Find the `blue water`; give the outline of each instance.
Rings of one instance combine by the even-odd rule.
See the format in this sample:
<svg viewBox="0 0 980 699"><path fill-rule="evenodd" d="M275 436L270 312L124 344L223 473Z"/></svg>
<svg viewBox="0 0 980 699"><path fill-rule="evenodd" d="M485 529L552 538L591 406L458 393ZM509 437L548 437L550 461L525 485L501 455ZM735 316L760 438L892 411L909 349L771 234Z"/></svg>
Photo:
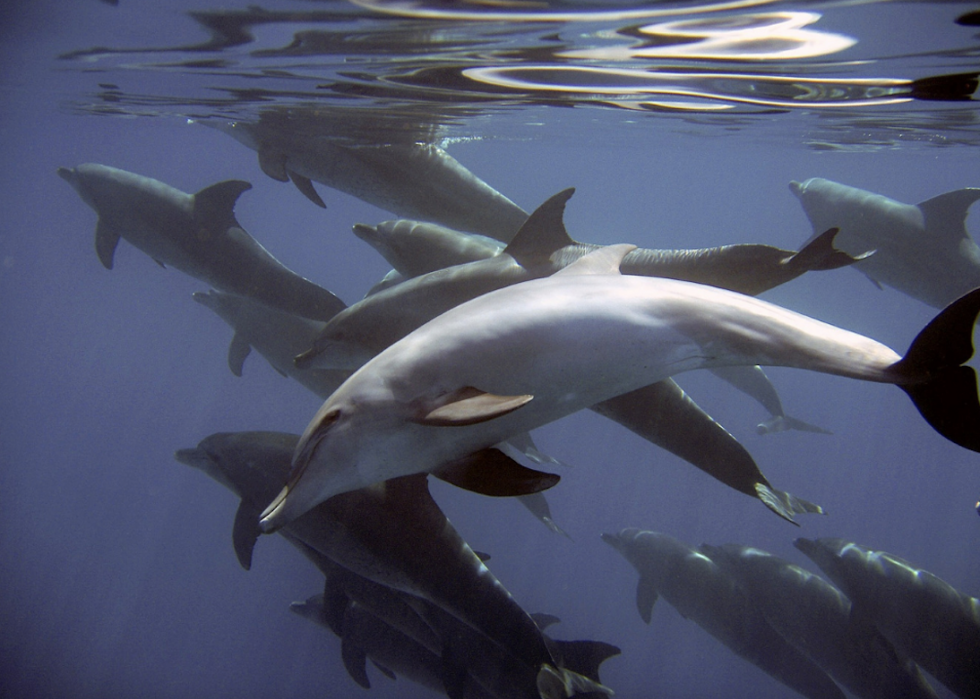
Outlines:
<svg viewBox="0 0 980 699"><path fill-rule="evenodd" d="M288 611L288 604L320 591L323 577L279 537L262 537L250 572L239 568L230 541L237 498L204 475L173 460L173 454L214 432L262 429L301 432L321 401L252 354L240 379L225 364L231 329L190 297L205 285L156 263L123 241L111 272L101 267L93 249L95 215L54 172L95 161L154 177L189 193L232 177L254 183L235 208L238 221L283 263L353 303L389 269L381 257L349 232L355 222L374 224L394 216L317 184L328 209L317 209L294 188L263 175L254 152L215 130L187 123L188 117L254 118L262 107L303 103L342 71L382 69L337 55L265 59L260 49L285 46L310 23L280 22L255 28L256 44L212 51L58 56L95 47L138 49L198 45L207 35L185 12L207 8L206 2L42 0L0 10L0 377L0 695L12 697L355 697L363 694L344 671L336 637ZM826 507L827 516L800 516L800 530L678 459L591 413L574 415L535 432L539 448L572 465L548 496L555 519L570 538L551 534L514 501L490 500L433 481L434 496L472 548L492 554L491 569L525 609L559 615L554 636L614 642L624 652L604 664L601 678L622 697L784 697L791 692L736 656L661 601L647 627L634 608L636 572L598 536L627 526L663 531L691 544L737 541L810 565L790 544L795 537L841 536L904 557L972 596L980 593L979 457L937 436L898 388L792 370L770 369L787 412L834 433L756 435L763 410L714 376L691 373L678 381L745 445L774 485ZM577 188L565 214L568 231L579 241L673 248L756 242L796 249L812 232L788 182L821 176L912 203L980 182L980 124L974 101L770 108L741 101L732 113L624 108L590 97L560 106L528 98L459 117L443 131L451 155L528 211L562 188ZM826 65L818 57L778 63L817 75L909 79L977 70L978 28L953 23L973 5L931 3L872 7L779 3L754 12L799 9L825 14L814 27L858 39ZM852 269L807 274L764 295L766 299L861 333L903 351L936 311L891 289L880 290ZM537 45L537 36L560 33L573 48L608 43L594 23L557 23L523 36L517 24L494 42ZM370 670L373 697L428 698L432 692ZM345 3L269 2L267 9L350 12ZM229 86L274 90L267 103L228 98ZM664 65L731 70L724 62L661 59ZM228 58L230 65L189 68L178 61ZM362 19L343 29L351 37L372 27ZM293 78L260 71L294 66ZM765 65L750 61L737 69L763 73ZM966 223L975 237L980 233L976 212Z"/></svg>

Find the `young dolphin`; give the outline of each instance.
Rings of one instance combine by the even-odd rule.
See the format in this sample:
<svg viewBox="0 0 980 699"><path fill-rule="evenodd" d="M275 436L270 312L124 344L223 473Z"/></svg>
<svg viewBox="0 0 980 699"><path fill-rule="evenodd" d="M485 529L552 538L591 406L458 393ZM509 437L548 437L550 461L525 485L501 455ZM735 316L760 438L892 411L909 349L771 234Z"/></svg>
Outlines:
<svg viewBox="0 0 980 699"><path fill-rule="evenodd" d="M633 246L610 246L585 257L551 277L534 280L488 293L442 314L393 345L362 367L327 400L307 427L297 448L289 481L262 515L262 530L273 531L330 496L403 474L428 471L597 403L688 370L738 364L788 366L870 381L899 384L934 429L961 446L980 452L980 407L974 369L961 365L973 355L972 336L980 305L980 290L975 290L947 308L916 338L905 358L874 340L748 296L700 284L619 274L619 263Z"/></svg>
<svg viewBox="0 0 980 699"><path fill-rule="evenodd" d="M936 576L886 552L872 550L843 539L825 538L814 540L799 538L793 545L810 558L852 601L852 616L873 623L891 643L963 699L980 699L980 600L962 593Z"/></svg>
<svg viewBox="0 0 980 699"><path fill-rule="evenodd" d="M327 321L346 306L343 301L330 292L286 268L242 228L235 218L233 208L240 194L252 187L246 181L230 180L212 185L194 194L185 193L157 180L105 165L86 163L73 169L59 168L58 173L98 215L95 239L98 256L104 267L112 269L115 249L122 237L163 266L169 265L220 290L250 297L286 311L315 320Z"/></svg>
<svg viewBox="0 0 980 699"><path fill-rule="evenodd" d="M884 284L936 308L941 308L980 284L980 249L967 232L965 222L969 207L980 198L980 188L969 188L951 191L915 205L908 205L874 193L821 178L811 178L803 182L790 182L790 189L799 199L816 232L823 231L827 225L840 227L839 244L843 250L857 254L874 249L875 253L854 266L878 285Z"/></svg>

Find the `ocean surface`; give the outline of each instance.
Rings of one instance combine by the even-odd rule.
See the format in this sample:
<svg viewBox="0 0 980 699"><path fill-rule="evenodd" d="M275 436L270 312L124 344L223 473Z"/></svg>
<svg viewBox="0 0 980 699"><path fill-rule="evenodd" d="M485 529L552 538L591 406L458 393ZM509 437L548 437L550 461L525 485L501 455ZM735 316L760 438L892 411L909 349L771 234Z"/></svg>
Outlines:
<svg viewBox="0 0 980 699"><path fill-rule="evenodd" d="M568 233L581 242L678 249L756 242L797 250L813 232L789 182L822 177L914 204L951 190L980 186L980 115L973 93L980 57L977 3L908 2L478 2L468 3L137 0L4 2L0 35L0 696L34 698L431 697L432 691L369 668L369 693L347 677L336 636L289 611L290 603L322 591L322 575L279 536L260 538L250 572L237 563L230 536L238 498L173 455L217 431L303 430L322 401L252 352L238 378L226 364L232 329L190 296L208 285L155 262L124 240L109 272L93 250L96 215L55 172L90 161L130 170L192 193L227 178L252 182L234 210L240 224L285 265L353 304L390 268L350 227L398 217L317 183L326 210L261 171L256 153L208 124L284 113L333 124L339 138L381 143L422 141L438 144L478 176L529 212L561 189L576 188L564 215ZM629 527L665 532L692 545L734 542L759 547L816 571L792 545L794 537L841 537L903 557L970 595L980 594L980 456L946 441L928 426L899 388L792 369L767 368L787 413L832 432L756 434L767 413L756 403L706 371L677 377L684 389L747 448L773 485L825 507L826 515L799 515L799 528L670 454L591 412L578 413L534 431L538 448L569 465L546 498L565 536L551 532L515 501L479 496L430 479L433 495L461 534L526 610L558 616L554 637L603 640L623 650L602 666L601 679L622 698L794 697L791 691L734 654L662 600L644 625L635 605L636 571L599 537ZM849 269L812 272L763 294L764 299L876 339L902 353L937 310ZM980 213L972 213L966 228L980 235Z"/></svg>

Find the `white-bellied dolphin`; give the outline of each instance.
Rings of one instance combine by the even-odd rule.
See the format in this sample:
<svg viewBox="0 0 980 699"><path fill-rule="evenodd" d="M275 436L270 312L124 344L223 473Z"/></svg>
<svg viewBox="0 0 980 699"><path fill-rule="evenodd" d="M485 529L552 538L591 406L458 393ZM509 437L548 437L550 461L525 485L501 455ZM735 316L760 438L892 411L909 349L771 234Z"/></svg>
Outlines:
<svg viewBox="0 0 980 699"><path fill-rule="evenodd" d="M973 355L972 336L980 305L980 289L949 306L915 340L905 358L874 340L748 296L700 284L619 274L618 264L632 246L610 246L585 257L551 277L529 281L485 294L436 317L365 364L326 401L304 431L286 487L263 513L262 528L271 532L330 496L403 474L429 471L581 409L688 370L738 364L782 365L870 381L899 384L935 430L962 446L980 452L980 406L974 369L963 365Z"/></svg>
<svg viewBox="0 0 980 699"><path fill-rule="evenodd" d="M872 550L842 539L826 538L811 540L799 538L793 544L814 562L849 598L852 604L851 615L874 624L897 649L911 658L962 699L977 699L980 695L980 600L960 592L936 576L888 553Z"/></svg>
<svg viewBox="0 0 980 699"><path fill-rule="evenodd" d="M292 181L306 197L319 206L326 207L313 187L311 180L341 191L402 217L434 222L453 228L489 236L507 242L515 235L528 213L474 174L436 144L415 142L367 142L358 138L339 138L321 131L332 127L308 121L299 127L288 116L266 111L257 122L207 120L199 122L224 132L258 153L260 166L264 173L281 182Z"/></svg>
<svg viewBox="0 0 980 699"><path fill-rule="evenodd" d="M98 215L95 240L99 259L107 269L112 269L114 253L120 238L124 238L160 264L171 266L220 290L251 297L278 308L315 320L328 320L346 306L337 296L287 269L240 226L233 213L234 204L241 193L252 187L248 182L233 180L218 183L193 194L187 194L155 179L104 165L87 163L73 169L59 168L58 173Z"/></svg>
<svg viewBox="0 0 980 699"><path fill-rule="evenodd" d="M844 593L818 576L783 559L760 549L733 544L720 546L701 545L698 549L735 580L772 626L789 642L805 653L846 689L862 699L937 699L937 695L913 662L900 654L874 626L852 616L850 602Z"/></svg>
<svg viewBox="0 0 980 699"><path fill-rule="evenodd" d="M697 624L736 654L809 699L844 699L844 693L821 668L782 637L769 623L743 590L708 557L671 536L657 532L628 528L616 534L601 534L602 539L625 557L639 573L636 602L641 618L649 625L654 604L661 596L685 618Z"/></svg>
<svg viewBox="0 0 980 699"><path fill-rule="evenodd" d="M454 529L429 493L425 475L396 479L334 497L289 524L286 533L344 567L375 582L426 599L534 667L536 672L543 666L559 664L540 629ZM201 470L242 497L236 514L233 538L236 553L243 567L250 568L253 548L260 533L258 519L263 504L274 494L287 475L298 436L273 432L217 433L201 441L197 448L178 450L176 459ZM556 672L573 684L596 685L560 667Z"/></svg>
<svg viewBox="0 0 980 699"><path fill-rule="evenodd" d="M874 193L821 178L811 178L802 182L791 182L790 189L799 199L816 233L831 225L841 228L836 241L842 250L856 255L874 249L874 253L854 266L877 284L884 284L934 307L941 308L980 284L980 249L967 232L965 222L969 207L980 198L980 188L969 188L951 191L915 205L908 205Z"/></svg>

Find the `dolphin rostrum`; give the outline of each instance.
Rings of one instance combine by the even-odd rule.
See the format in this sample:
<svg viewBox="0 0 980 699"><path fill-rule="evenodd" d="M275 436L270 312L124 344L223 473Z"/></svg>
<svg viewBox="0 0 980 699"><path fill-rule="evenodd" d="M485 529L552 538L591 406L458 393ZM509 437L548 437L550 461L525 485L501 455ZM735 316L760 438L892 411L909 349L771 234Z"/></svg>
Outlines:
<svg viewBox="0 0 980 699"><path fill-rule="evenodd" d="M977 699L980 695L980 601L960 592L936 576L888 553L872 550L842 539L827 538L812 540L799 538L793 544L814 562L849 598L852 604L852 616L873 623L898 650L907 655L962 699Z"/></svg>
<svg viewBox="0 0 980 699"><path fill-rule="evenodd" d="M157 180L108 166L88 163L72 169L59 167L58 174L69 183L98 215L96 231L96 249L103 266L112 270L114 253L120 238L124 238L163 266L168 265L224 291L250 297L286 311L316 320L326 321L346 306L337 296L287 269L240 226L233 213L234 204L241 193L252 187L248 182L233 180L218 183L190 195Z"/></svg>
<svg viewBox="0 0 980 699"><path fill-rule="evenodd" d="M904 358L874 340L748 296L700 284L618 274L619 263L632 246L610 246L587 256L554 275L494 291L447 311L382 352L356 372L326 401L308 425L298 445L288 483L262 514L263 531L272 531L333 495L405 474L435 470L495 444L515 433L528 431L584 408L688 370L729 365L781 365L901 386L929 423L946 438L980 452L980 407L974 369L962 365L973 355L972 334L980 306L980 289L950 305L920 333Z"/></svg>
<svg viewBox="0 0 980 699"><path fill-rule="evenodd" d="M649 625L654 604L661 595L685 618L694 622L738 655L809 699L844 699L844 693L822 669L782 637L766 620L763 614L742 589L707 556L666 534L629 528L615 534L601 534L602 539L625 557L640 574L635 600L641 617Z"/></svg>
<svg viewBox="0 0 980 699"><path fill-rule="evenodd" d="M862 272L877 284L884 284L936 308L941 308L972 289L980 286L980 249L966 230L965 222L969 207L980 198L980 188L969 188L951 191L915 205L908 205L874 193L821 178L812 178L802 182L791 182L790 189L799 199L816 232L823 231L827 225L841 228L837 240L841 249L856 255L874 249L874 254L858 262L854 268Z"/></svg>

